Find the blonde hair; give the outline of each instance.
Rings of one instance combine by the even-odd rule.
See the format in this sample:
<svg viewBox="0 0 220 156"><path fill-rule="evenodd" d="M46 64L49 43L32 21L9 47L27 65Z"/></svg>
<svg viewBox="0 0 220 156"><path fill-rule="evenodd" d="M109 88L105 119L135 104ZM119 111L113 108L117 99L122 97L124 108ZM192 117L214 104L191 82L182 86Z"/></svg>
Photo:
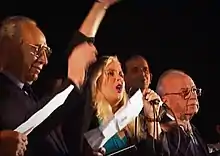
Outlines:
<svg viewBox="0 0 220 156"><path fill-rule="evenodd" d="M90 81L89 81L91 93L92 103L93 106L96 111L96 114L99 119L103 122L107 122L112 116L113 112L112 113L112 109L109 103L105 98L103 94L101 93L99 89L101 84L100 83L100 79L104 72L106 67L111 63L114 61L119 61L117 57L118 56L104 56L101 58L93 65L90 77ZM126 129L131 138L134 138L135 134L135 120L132 121L132 122L127 125ZM122 100L117 104L116 109L117 110L126 104L128 99L127 96L125 89L124 92ZM140 134L140 130L139 121L137 124L137 136L139 139Z"/></svg>

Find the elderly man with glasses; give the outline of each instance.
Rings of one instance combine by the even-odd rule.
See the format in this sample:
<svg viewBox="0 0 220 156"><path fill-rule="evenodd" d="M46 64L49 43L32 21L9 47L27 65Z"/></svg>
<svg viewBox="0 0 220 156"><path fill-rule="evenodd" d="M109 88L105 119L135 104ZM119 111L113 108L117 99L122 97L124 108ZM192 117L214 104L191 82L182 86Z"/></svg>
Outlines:
<svg viewBox="0 0 220 156"><path fill-rule="evenodd" d="M162 140L163 145L165 152L166 152L172 155L183 156L205 156L209 155L207 145L204 143L197 130L190 122L193 117L199 110L199 105L198 98L201 94L201 89L197 88L192 78L185 73L179 70L172 70L165 71L160 77L157 86L157 91L161 97L162 101L166 104L168 109L166 115L162 119L161 124L164 131L164 136Z"/></svg>

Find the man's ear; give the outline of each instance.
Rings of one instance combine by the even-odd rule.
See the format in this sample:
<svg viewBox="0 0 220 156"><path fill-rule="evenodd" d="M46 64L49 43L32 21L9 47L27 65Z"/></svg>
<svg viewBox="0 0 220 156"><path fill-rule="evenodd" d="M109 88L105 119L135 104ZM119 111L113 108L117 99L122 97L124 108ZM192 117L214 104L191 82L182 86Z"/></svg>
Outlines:
<svg viewBox="0 0 220 156"><path fill-rule="evenodd" d="M168 107L170 107L169 100L166 96L162 96L161 99L163 102L163 103L167 104Z"/></svg>
<svg viewBox="0 0 220 156"><path fill-rule="evenodd" d="M161 96L161 100L165 103L167 102L167 98L163 96Z"/></svg>
<svg viewBox="0 0 220 156"><path fill-rule="evenodd" d="M152 73L150 73L150 79L149 86L151 84L153 77Z"/></svg>

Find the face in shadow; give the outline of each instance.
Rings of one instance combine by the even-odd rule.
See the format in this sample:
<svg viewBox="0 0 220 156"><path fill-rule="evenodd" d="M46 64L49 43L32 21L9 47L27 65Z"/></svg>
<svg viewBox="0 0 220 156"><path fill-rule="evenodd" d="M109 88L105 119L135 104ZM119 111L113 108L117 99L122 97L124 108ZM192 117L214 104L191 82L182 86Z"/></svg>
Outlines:
<svg viewBox="0 0 220 156"><path fill-rule="evenodd" d="M126 72L125 76L126 86L127 90L129 90L129 88L138 89L140 89L139 88L143 90L148 88L151 82L152 75L151 75L147 61L142 57L141 56L137 56L137 57L132 58L126 62L125 69L126 67Z"/></svg>

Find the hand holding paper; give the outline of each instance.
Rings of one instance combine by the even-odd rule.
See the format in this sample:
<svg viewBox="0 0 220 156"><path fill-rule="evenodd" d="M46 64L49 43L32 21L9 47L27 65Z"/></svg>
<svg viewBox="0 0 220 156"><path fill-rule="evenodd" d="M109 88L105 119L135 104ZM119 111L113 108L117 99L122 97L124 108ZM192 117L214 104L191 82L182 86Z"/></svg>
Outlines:
<svg viewBox="0 0 220 156"><path fill-rule="evenodd" d="M110 121L103 125L101 125L97 128L90 131L84 134L89 144L93 150L96 150L104 146L105 143L114 135L118 132L120 131L128 124L138 116L141 111L143 107L143 96L141 90L138 90L128 101L126 105L121 108L116 112L114 116Z"/></svg>

